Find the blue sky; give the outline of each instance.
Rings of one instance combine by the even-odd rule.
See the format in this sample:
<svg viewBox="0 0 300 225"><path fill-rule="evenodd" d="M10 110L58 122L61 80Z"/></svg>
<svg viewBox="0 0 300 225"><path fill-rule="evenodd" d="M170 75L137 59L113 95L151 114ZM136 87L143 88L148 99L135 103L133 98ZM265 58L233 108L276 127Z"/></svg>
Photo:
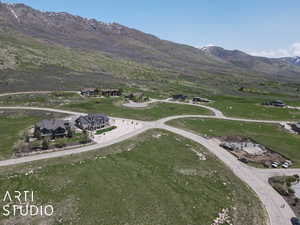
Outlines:
<svg viewBox="0 0 300 225"><path fill-rule="evenodd" d="M121 0L87 0L83 1L65 0L53 0L49 1L33 0L6 0L6 2L14 3L21 2L38 9L45 11L63 11L85 17L92 18L105 22L115 22L153 34L161 38L198 47L205 46L211 44L220 46L230 49L238 49L259 55L272 56L276 57L283 56L294 56L300 54L300 31L299 27L300 15L300 0L253 0L249 1L235 0Z"/></svg>

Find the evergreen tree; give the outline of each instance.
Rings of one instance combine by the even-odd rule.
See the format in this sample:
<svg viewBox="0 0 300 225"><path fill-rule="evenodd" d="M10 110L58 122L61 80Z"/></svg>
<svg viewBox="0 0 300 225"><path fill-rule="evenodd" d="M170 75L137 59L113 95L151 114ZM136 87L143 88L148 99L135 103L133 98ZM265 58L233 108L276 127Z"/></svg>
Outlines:
<svg viewBox="0 0 300 225"><path fill-rule="evenodd" d="M42 143L42 148L43 150L47 150L49 147L49 140L47 138L43 138Z"/></svg>

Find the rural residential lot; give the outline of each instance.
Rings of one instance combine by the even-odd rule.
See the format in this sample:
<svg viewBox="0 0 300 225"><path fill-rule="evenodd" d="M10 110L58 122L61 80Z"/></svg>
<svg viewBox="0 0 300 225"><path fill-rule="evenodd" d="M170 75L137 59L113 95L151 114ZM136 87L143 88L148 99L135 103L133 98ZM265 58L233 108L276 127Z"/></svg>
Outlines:
<svg viewBox="0 0 300 225"><path fill-rule="evenodd" d="M45 1L19 0L0 0L0 225L300 225L300 57L299 0L281 1L196 1L153 0L149 1L82 1L60 0Z"/></svg>
<svg viewBox="0 0 300 225"><path fill-rule="evenodd" d="M0 98L1 122L8 132L1 134L1 171L2 189L11 189L38 190L40 202L45 204L51 202L57 210L55 216L47 218L48 224L94 224L99 220L104 224L180 224L188 221L192 224L209 222L223 218L225 222L236 224L267 224L269 220L274 224L279 224L290 219L295 213L287 204L281 208L285 201L268 182L268 178L276 176L289 176L298 174L300 156L298 150L300 136L283 127L284 117L277 120L259 115L251 120L251 114L239 117L227 116L227 112L222 113L222 107L216 107L217 102L199 104L169 100L152 99L141 107L136 104L124 104L123 98L104 98L82 97L79 93L57 92L43 93L27 93L3 94ZM58 149L51 151L41 151L20 156L16 155L16 144L28 128L45 118L67 118L97 112L105 113L114 118L124 118L141 124L124 136L114 136L107 133L107 138L95 138L96 143L86 146ZM293 169L284 169L264 168L263 164L252 162L245 164L218 145L214 138L236 137L248 138L291 160ZM37 224L46 219L42 217L14 217L13 222L24 224L28 223ZM254 107L258 107L261 111L278 109L252 103ZM1 216L3 223L8 224L12 219ZM286 108L279 108L278 112L283 110L290 111ZM293 115L287 118L292 122L294 118ZM145 213L136 213L140 210ZM277 220L280 213L281 219Z"/></svg>

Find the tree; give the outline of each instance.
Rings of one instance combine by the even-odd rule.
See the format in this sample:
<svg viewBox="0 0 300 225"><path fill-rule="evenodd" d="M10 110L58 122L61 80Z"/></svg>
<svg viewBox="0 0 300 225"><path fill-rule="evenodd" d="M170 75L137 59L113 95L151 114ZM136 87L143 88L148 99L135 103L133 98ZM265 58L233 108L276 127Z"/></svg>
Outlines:
<svg viewBox="0 0 300 225"><path fill-rule="evenodd" d="M67 127L67 136L68 138L72 138L74 135L74 131L71 127Z"/></svg>
<svg viewBox="0 0 300 225"><path fill-rule="evenodd" d="M47 150L49 147L49 140L48 139L44 137L42 143L42 148L43 150Z"/></svg>
<svg viewBox="0 0 300 225"><path fill-rule="evenodd" d="M28 133L28 131L25 131L23 135L24 137L24 141L27 143L29 143L30 139L30 137Z"/></svg>
<svg viewBox="0 0 300 225"><path fill-rule="evenodd" d="M60 148L62 148L66 146L66 142L65 139L61 138L59 139L57 139L55 145L55 147Z"/></svg>
<svg viewBox="0 0 300 225"><path fill-rule="evenodd" d="M83 130L81 137L81 143L86 144L84 143L88 143L90 139L89 138L88 132L85 130Z"/></svg>
<svg viewBox="0 0 300 225"><path fill-rule="evenodd" d="M39 140L41 140L41 133L40 129L35 128L34 133L34 137L35 137Z"/></svg>

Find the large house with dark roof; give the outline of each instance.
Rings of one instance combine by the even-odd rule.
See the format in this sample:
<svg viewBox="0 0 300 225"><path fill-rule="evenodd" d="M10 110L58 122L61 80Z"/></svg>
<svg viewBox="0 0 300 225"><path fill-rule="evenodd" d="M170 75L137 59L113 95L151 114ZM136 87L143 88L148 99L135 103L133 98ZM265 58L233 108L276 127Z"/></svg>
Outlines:
<svg viewBox="0 0 300 225"><path fill-rule="evenodd" d="M50 138L63 137L67 135L68 128L70 128L70 124L69 122L65 120L52 119L50 120L43 120L35 125L34 132L34 136L37 137L48 137Z"/></svg>
<svg viewBox="0 0 300 225"><path fill-rule="evenodd" d="M82 94L80 95L87 96L95 96L99 94L99 90L96 88L82 88L80 92Z"/></svg>
<svg viewBox="0 0 300 225"><path fill-rule="evenodd" d="M102 96L110 97L111 96L121 96L122 94L122 90L120 89L102 89L101 92Z"/></svg>
<svg viewBox="0 0 300 225"><path fill-rule="evenodd" d="M88 130L91 131L96 130L109 126L109 119L106 115L100 114L91 114L84 116L80 116L75 122L77 127L78 127L84 130Z"/></svg>
<svg viewBox="0 0 300 225"><path fill-rule="evenodd" d="M172 95L172 99L176 101L184 101L189 97L182 94L175 94L177 95Z"/></svg>

